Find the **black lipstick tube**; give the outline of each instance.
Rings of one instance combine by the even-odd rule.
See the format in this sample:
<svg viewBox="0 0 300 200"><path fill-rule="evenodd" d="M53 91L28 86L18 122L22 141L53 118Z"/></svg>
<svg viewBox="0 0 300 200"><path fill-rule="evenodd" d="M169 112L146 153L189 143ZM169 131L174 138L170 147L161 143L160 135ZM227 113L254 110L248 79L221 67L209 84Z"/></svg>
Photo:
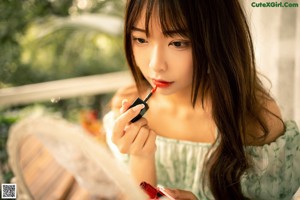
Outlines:
<svg viewBox="0 0 300 200"><path fill-rule="evenodd" d="M146 112L149 108L148 104L147 103L147 102L149 99L153 94L156 91L157 87L156 85L146 97L144 100L143 100L139 98L137 98L129 108L131 108L139 104L144 104L145 106L139 113L136 117L135 117L130 121L133 123L139 120Z"/></svg>

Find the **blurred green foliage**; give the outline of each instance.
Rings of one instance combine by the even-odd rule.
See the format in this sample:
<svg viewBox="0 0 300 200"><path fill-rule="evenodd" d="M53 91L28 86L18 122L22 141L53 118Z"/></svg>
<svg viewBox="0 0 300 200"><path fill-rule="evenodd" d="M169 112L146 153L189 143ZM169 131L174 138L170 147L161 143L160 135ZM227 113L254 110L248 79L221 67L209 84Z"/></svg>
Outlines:
<svg viewBox="0 0 300 200"><path fill-rule="evenodd" d="M92 22L95 24L85 24L79 23L71 25L65 22L76 16L86 15L99 17L99 14L122 21L123 15L124 1L120 0L4 0L0 0L0 88L10 87L74 77L99 74L117 71L125 69L125 59L123 51L122 32L116 34L112 34L104 29L97 28L97 21ZM20 117L22 112L38 105L47 108L47 112L58 112L64 117L75 122L81 110L88 109L93 109L99 111L99 119L100 118L112 94L83 97L79 97L61 100L55 103L48 102L38 103L33 103L30 105L20 105L0 108L0 165L0 181L8 182L13 175L9 168L7 161L6 143L8 136L8 130Z"/></svg>
<svg viewBox="0 0 300 200"><path fill-rule="evenodd" d="M7 164L8 156L7 151L3 150L6 148L6 144L8 137L8 135L6 134L11 126L11 125L17 121L17 117L16 116L0 115L0 157L0 161L1 165L0 166L0 171L3 177L3 180L0 180L0 182L2 181L5 183L9 183L9 182L13 175Z"/></svg>
<svg viewBox="0 0 300 200"><path fill-rule="evenodd" d="M27 1L9 0L2 0L0 3L0 40L1 44L0 55L1 53L0 62L0 79L2 83L11 84L18 84L20 80L20 76L17 74L25 72L24 76L29 75L34 72L30 71L30 67L22 64L20 58L21 58L22 50L21 40L25 33L29 25L34 21L45 17L51 14L59 15L64 16L68 15L68 9L72 4L72 0L65 1L55 1L56 3L48 1L38 0ZM16 79L14 75L18 76ZM25 82L22 79L21 82Z"/></svg>
<svg viewBox="0 0 300 200"><path fill-rule="evenodd" d="M55 26L54 22L69 17L87 13L92 14L104 14L122 19L123 13L123 1L115 0L26 0L22 1L16 0L0 0L0 41L1 45L0 52L0 87L21 85L59 79L116 71L124 68L124 58L122 48L122 35L111 35L108 33L90 29L85 26L79 26L67 27L61 26L61 28L40 37L46 26Z"/></svg>

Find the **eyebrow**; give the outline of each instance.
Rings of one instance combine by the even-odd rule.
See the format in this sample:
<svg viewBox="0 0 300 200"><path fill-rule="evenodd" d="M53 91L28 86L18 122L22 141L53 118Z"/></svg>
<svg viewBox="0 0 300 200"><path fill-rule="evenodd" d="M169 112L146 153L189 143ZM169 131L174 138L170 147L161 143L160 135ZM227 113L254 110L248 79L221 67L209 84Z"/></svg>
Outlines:
<svg viewBox="0 0 300 200"><path fill-rule="evenodd" d="M132 26L131 30L132 28L132 31L136 31L146 33L146 30Z"/></svg>
<svg viewBox="0 0 300 200"><path fill-rule="evenodd" d="M170 36L175 35L179 35L177 34L182 35L186 35L187 31L182 29L178 30L168 30L163 32L164 35L168 35ZM132 31L136 31L146 33L146 30L133 26L132 27Z"/></svg>

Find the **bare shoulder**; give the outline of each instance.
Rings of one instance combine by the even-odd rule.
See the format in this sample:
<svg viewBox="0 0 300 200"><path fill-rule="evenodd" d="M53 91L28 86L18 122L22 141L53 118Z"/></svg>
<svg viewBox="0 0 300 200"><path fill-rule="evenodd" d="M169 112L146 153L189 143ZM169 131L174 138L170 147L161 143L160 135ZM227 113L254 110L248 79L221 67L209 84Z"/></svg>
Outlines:
<svg viewBox="0 0 300 200"><path fill-rule="evenodd" d="M266 102L266 107L268 111L264 111L264 116L265 116L268 127L270 130L270 132L266 139L266 143L269 143L274 141L275 140L284 133L284 129L285 130L281 114L281 112L277 103L273 100Z"/></svg>
<svg viewBox="0 0 300 200"><path fill-rule="evenodd" d="M138 90L135 84L131 84L133 85L126 86L119 89L116 92L112 98L111 102L111 106L112 110L118 110L120 109L122 105L122 101L125 99L127 99L129 103L130 102L134 101L137 98L138 94Z"/></svg>
<svg viewBox="0 0 300 200"><path fill-rule="evenodd" d="M284 126L280 109L276 101L272 100L266 100L265 99L264 104L265 109L263 109L261 114L265 121L269 132L267 136L263 139L259 140L256 138L264 135L263 131L259 128L259 124L254 122L250 120L250 124L249 122L247 128L247 133L252 133L251 136L246 136L247 143L251 145L261 145L268 144L274 141L280 136L284 134L285 127ZM255 135L252 134L255 133Z"/></svg>

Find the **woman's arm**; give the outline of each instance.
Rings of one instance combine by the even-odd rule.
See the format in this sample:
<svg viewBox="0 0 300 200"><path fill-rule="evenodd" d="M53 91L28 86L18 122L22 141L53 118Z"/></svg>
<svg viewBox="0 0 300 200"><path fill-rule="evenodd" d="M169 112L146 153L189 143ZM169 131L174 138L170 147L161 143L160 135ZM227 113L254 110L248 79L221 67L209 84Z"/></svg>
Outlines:
<svg viewBox="0 0 300 200"><path fill-rule="evenodd" d="M142 118L134 123L130 123L130 120L136 116L139 112L142 109L143 105L139 105L129 109L131 103L124 99L120 102L123 96L118 93L118 95L114 97L113 108L114 112L118 112L117 116L118 116L114 123L113 129L112 140L113 142L118 148L121 153L129 155L129 164L132 175L133 175L138 183L145 181L156 186L155 156L156 145L155 144L156 136L155 132L148 127L148 123L146 119ZM136 92L130 87L131 93L125 90L121 93L126 93L125 97L135 96L131 94ZM116 101L120 103L119 110L116 106Z"/></svg>
<svg viewBox="0 0 300 200"><path fill-rule="evenodd" d="M130 159L130 166L131 172L135 178L135 179L139 184L144 181L151 184L152 185L157 185L156 175L155 162L155 156L152 156L148 158L146 158L135 156L131 156Z"/></svg>

